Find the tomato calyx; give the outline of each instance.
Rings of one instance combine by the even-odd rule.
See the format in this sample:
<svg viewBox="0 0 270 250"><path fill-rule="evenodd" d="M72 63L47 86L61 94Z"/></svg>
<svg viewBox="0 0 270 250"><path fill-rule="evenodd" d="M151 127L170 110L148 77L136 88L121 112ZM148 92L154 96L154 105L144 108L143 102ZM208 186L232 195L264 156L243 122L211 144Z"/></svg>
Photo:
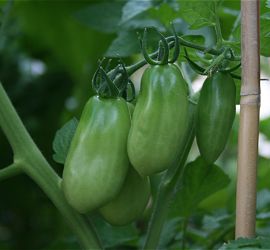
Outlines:
<svg viewBox="0 0 270 250"><path fill-rule="evenodd" d="M99 65L92 79L92 87L96 94L104 98L113 98L122 97L128 101L132 101L135 97L135 89L134 85L130 79L123 61L120 58L118 64L114 69L110 70L111 59L108 59L107 63L104 68L102 65L106 59L104 58L99 61Z"/></svg>
<svg viewBox="0 0 270 250"><path fill-rule="evenodd" d="M147 50L147 33L148 31L146 27L143 35L143 39L140 39L140 43L142 52L145 59L148 64L153 65L165 65L169 63L174 63L178 58L180 53L179 38L177 34L173 25L172 24L172 28L174 36L174 51L173 55L171 59L169 57L169 51L171 46L167 40L156 28L152 28L155 32L160 38L158 51L156 60L152 58L151 57L148 53Z"/></svg>

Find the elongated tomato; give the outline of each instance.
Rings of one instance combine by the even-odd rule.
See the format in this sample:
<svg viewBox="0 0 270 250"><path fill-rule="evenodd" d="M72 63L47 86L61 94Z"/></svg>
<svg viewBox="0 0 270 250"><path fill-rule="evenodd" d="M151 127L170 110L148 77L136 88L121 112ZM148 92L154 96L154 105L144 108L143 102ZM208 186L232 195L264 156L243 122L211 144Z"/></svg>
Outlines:
<svg viewBox="0 0 270 250"><path fill-rule="evenodd" d="M127 139L130 126L130 114L125 100L121 98L102 98L95 96L89 99L84 109L69 150L66 162L64 167L62 187L68 202L77 210L82 213L89 212L103 205L113 199L119 192L124 182L129 165L126 144L127 146Z"/></svg>
<svg viewBox="0 0 270 250"><path fill-rule="evenodd" d="M187 120L188 104L187 89L187 85L183 78L179 69L175 64L167 64L165 65L154 65L146 69L142 77L141 88L135 108L128 140L128 153L131 163L141 176L147 176L165 170L175 163L184 134Z"/></svg>
<svg viewBox="0 0 270 250"><path fill-rule="evenodd" d="M235 115L236 89L233 78L228 73L216 72L213 76L206 79L201 90L198 106L198 112L196 133L196 137L200 153L205 160L209 163L215 162L221 153L223 151L229 136L231 130Z"/></svg>

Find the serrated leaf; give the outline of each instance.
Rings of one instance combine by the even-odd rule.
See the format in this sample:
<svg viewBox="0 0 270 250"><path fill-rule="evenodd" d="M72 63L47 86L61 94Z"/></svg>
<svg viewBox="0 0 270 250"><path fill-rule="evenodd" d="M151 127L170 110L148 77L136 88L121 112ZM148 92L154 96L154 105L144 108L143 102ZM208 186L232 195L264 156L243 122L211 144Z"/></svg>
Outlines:
<svg viewBox="0 0 270 250"><path fill-rule="evenodd" d="M138 2L137 0L129 0L124 6L122 12L121 23L123 23L144 12L149 9L153 6L153 2L151 1L142 1Z"/></svg>
<svg viewBox="0 0 270 250"><path fill-rule="evenodd" d="M75 117L68 122L61 128L57 131L55 137L53 141L53 149L55 153L53 156L54 161L58 162L56 163L64 164L70 145L71 142L78 124L78 121Z"/></svg>
<svg viewBox="0 0 270 250"><path fill-rule="evenodd" d="M229 184L230 180L228 176L216 165L212 164L212 165L207 164L200 156L197 159L187 164L184 171L182 178L182 185L176 195L176 199L175 204L172 211L176 214L186 216L186 217L193 213L201 201L208 197L212 194L224 188Z"/></svg>
<svg viewBox="0 0 270 250"><path fill-rule="evenodd" d="M119 28L118 25L120 21L121 17L121 11L123 4L122 2L102 2L104 3L92 4L88 7L81 10L75 13L75 17L81 22L94 29L105 33L112 33L116 32Z"/></svg>
<svg viewBox="0 0 270 250"><path fill-rule="evenodd" d="M219 250L226 250L245 249L253 249L251 250L260 249L270 249L270 239L268 238L259 237L257 238L252 239L248 238L240 238L236 240L232 241L229 241L229 243L223 245Z"/></svg>
<svg viewBox="0 0 270 250"><path fill-rule="evenodd" d="M139 40L138 39L136 32L132 31L124 31L119 33L115 40L113 40L113 41L108 49L105 54L106 57L127 57L136 53L140 52Z"/></svg>
<svg viewBox="0 0 270 250"><path fill-rule="evenodd" d="M194 29L197 27L201 28L202 27L211 25L215 25L216 18L215 7L215 1L208 1L188 0L190 1L184 0L178 0L180 4L180 12L182 15L185 21L189 23L193 28Z"/></svg>

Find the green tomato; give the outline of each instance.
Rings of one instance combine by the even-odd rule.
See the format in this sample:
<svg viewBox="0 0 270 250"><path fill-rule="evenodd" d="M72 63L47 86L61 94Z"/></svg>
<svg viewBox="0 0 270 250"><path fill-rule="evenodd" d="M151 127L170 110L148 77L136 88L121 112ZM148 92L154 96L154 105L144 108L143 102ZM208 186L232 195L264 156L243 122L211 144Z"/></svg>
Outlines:
<svg viewBox="0 0 270 250"><path fill-rule="evenodd" d="M130 114L125 100L121 98L108 99L95 96L89 99L84 109L69 150L64 168L62 186L66 198L70 205L80 212L85 213L89 212L102 206L114 198L119 192L124 182L129 166L129 161L126 146L128 134L130 127Z"/></svg>
<svg viewBox="0 0 270 250"><path fill-rule="evenodd" d="M150 182L149 177L142 177L134 170L132 166L130 166L128 173L123 186L119 194L110 202L103 207L98 210L103 217L103 218L111 224L117 226L122 226L130 223L134 221L139 218L142 214L149 200L150 194Z"/></svg>
<svg viewBox="0 0 270 250"><path fill-rule="evenodd" d="M178 67L172 63L165 65L157 65L148 67L142 76L141 87L137 102L135 108L128 140L128 153L131 163L141 176L147 176L165 170L175 163L185 131L187 121L188 109L188 92L187 85Z"/></svg>
<svg viewBox="0 0 270 250"><path fill-rule="evenodd" d="M196 137L199 150L203 158L209 163L215 162L224 149L230 133L235 115L236 93L236 87L233 78L227 73L218 72L205 80L200 95L198 106Z"/></svg>

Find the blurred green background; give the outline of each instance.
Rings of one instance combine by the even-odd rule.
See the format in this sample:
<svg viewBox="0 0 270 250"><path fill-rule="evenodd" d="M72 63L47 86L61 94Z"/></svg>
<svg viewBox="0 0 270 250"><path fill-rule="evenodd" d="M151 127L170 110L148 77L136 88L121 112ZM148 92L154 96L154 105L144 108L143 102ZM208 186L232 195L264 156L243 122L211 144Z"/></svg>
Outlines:
<svg viewBox="0 0 270 250"><path fill-rule="evenodd" d="M41 1L14 1L5 24L1 26L0 49L0 79L26 127L46 158L56 171L61 175L63 167L53 161L52 143L56 130L75 115L78 119L84 103L93 93L91 89L91 78L97 66L97 61L105 55L113 57L120 55L128 63L134 62L140 58L138 41L136 32L147 26L154 26L167 35L169 31L169 22L175 20L177 31L191 41L210 47L215 44L215 37L212 27L197 27L194 23L194 30L188 27L190 13L183 14L175 4L182 1L140 1L135 8L132 0L127 8L128 1ZM0 182L0 249L50 249L77 248L77 244L72 233L61 216L44 194L28 177L22 175ZM203 202L198 213L193 217L189 238L198 244L203 241L204 233L207 229L203 228L199 231L207 214L211 214L210 219L216 218L225 211L233 217L234 203L238 119L236 119L232 134L226 150L219 160L219 164L232 179L231 185L225 190L219 192ZM270 171L270 154L268 150L270 137L270 118L265 117L261 124L261 132L263 136L265 153L259 159L259 176L258 188L266 202L262 205L262 212L270 203L269 179ZM219 10L223 34L226 39L230 37L239 38L239 24L233 29L240 10L240 1L223 1L223 5ZM0 168L9 165L12 161L12 151L2 131L0 131ZM182 67L191 82L198 77L182 61ZM9 5L8 1L0 1L1 12L0 20L4 20ZM264 235L270 232L269 217L263 223L259 232ZM262 58L263 75L269 77L269 62L266 58ZM264 56L270 56L266 46L269 38L263 40L261 51ZM231 43L239 53L239 40ZM190 159L198 155L195 144ZM58 243L60 239L64 241L66 245L62 248ZM266 12L265 6L266 1L262 1L262 12ZM263 32L269 32L267 25L263 25ZM139 227L145 228L144 221ZM126 249L132 249L131 243ZM229 235L234 234L231 229Z"/></svg>

